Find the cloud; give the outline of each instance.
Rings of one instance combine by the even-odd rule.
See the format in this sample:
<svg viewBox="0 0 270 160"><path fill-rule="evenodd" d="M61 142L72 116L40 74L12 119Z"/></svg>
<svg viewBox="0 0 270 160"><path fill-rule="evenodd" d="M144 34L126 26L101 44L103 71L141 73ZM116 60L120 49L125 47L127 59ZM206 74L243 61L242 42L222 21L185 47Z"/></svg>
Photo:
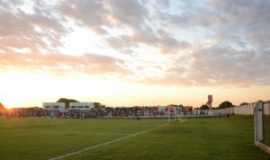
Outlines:
<svg viewBox="0 0 270 160"><path fill-rule="evenodd" d="M96 31L99 32L105 32L102 28L103 25L107 25L109 24L109 20L107 16L109 12L105 9L104 2L103 0L99 1L95 1L81 0L79 1L75 0L71 0L69 1L65 1L59 5L59 9L62 15L69 19L71 19L77 23L85 25L91 27L91 29Z"/></svg>
<svg viewBox="0 0 270 160"><path fill-rule="evenodd" d="M270 9L270 2L266 0L229 0L223 1L219 0L167 1L153 0L149 1L141 0L103 0L97 1L79 0L66 0L54 2L40 1L14 1L0 1L0 19L1 23L0 28L0 68L26 68L38 70L59 71L65 71L74 70L88 74L119 74L134 77L133 70L143 70L133 68L144 68L144 74L148 74L141 82L145 83L165 85L233 85L237 86L260 85L269 85L270 81L269 72L270 56L270 17L268 13ZM69 56L59 52L58 47L63 46L63 38L73 30L73 26L86 28L97 33L102 47L107 46L106 51L113 53L79 54L83 56ZM120 54L116 56L110 55L114 53ZM149 53L149 48L155 48ZM110 58L120 56L122 58ZM155 76L151 76L153 71Z"/></svg>
<svg viewBox="0 0 270 160"><path fill-rule="evenodd" d="M209 85L213 84L217 85L222 84L230 84L243 86L244 85L248 86L254 84L270 84L270 80L269 71L270 67L266 64L270 64L270 58L269 54L261 53L255 52L257 51L247 50L240 51L232 48L225 48L221 46L211 46L211 47L198 50L193 56L194 58L193 62L189 71L189 76L193 79L197 80L198 85L202 81Z"/></svg>
<svg viewBox="0 0 270 160"><path fill-rule="evenodd" d="M89 54L85 54L82 56L72 56L56 53L52 53L50 54L43 54L45 55L37 54L0 54L0 66L1 70L12 70L14 69L36 71L48 71L52 73L56 73L67 74L70 72L76 72L83 73L89 75L96 75L109 74L122 75L127 74L128 71L121 67L122 62L121 60L108 57L104 56Z"/></svg>
<svg viewBox="0 0 270 160"><path fill-rule="evenodd" d="M95 31L105 37L110 46L116 49L120 50L138 46L139 44L143 44L155 47L160 48L161 52L166 53L174 53L178 50L187 48L189 46L188 42L180 41L175 38L170 34L161 28L156 32L151 24L152 18L147 7L147 3L143 4L136 0L132 1L122 0L96 1L88 1L84 0L82 1L71 1L71 5L67 3L63 3L61 7L62 12L67 18L71 18L77 22L88 26L90 29ZM108 35L108 29L121 29L123 33L127 29L133 33L131 34L125 34L114 36Z"/></svg>
<svg viewBox="0 0 270 160"><path fill-rule="evenodd" d="M68 21L61 16L58 4L48 4L44 1L35 1L31 8L32 9L23 10L24 1L1 1L0 14L0 21L5 22L0 24L0 62L1 70L19 69L20 70L48 71L52 73L67 73L71 71L81 72L90 75L115 74L120 75L128 72L122 68L121 65L123 61L119 59L110 58L109 56L104 56L92 54L84 54L81 56L71 56L60 53L58 53L57 47L62 45L61 38L67 34L69 30L68 26L64 25ZM92 9L97 9L98 3L97 1L95 6L93 1L90 6L95 7ZM98 20L92 23L94 24L98 24ZM81 4L80 7L86 6L85 4ZM46 53L42 53L45 49ZM89 1L84 3L91 3ZM31 13L27 13L31 11Z"/></svg>
<svg viewBox="0 0 270 160"><path fill-rule="evenodd" d="M120 0L96 1L92 1L82 0L80 1L73 0L69 1L64 1L59 7L62 14L68 18L73 19L75 22L86 25L93 30L101 33L105 33L104 26L112 27L116 26L118 27L124 25L137 28L138 27L140 28L143 22L147 17L147 10L136 0L132 1Z"/></svg>
<svg viewBox="0 0 270 160"><path fill-rule="evenodd" d="M190 63L186 63L186 66L176 64L182 64L187 59L176 59L175 63L172 67L168 68L164 76L160 78L152 79L150 78L142 81L148 84L163 85L172 85L195 86L218 86L222 85L229 86L237 86L246 87L254 85L270 85L270 52L264 53L259 53L254 50L253 51L247 50L242 51L236 50L232 48L225 48L222 46L217 45L205 48L201 48L196 51L192 52L192 57L189 57Z"/></svg>
<svg viewBox="0 0 270 160"><path fill-rule="evenodd" d="M0 28L0 46L1 50L7 51L11 52L10 48L29 48L34 52L38 52L42 49L52 50L61 44L60 39L67 31L62 22L61 18L57 17L57 11L53 8L46 7L46 4L41 1L36 1L33 5L32 9L27 9L27 11L32 10L33 13L28 13L23 9L24 1L2 1L0 9L0 19L1 23Z"/></svg>
<svg viewBox="0 0 270 160"><path fill-rule="evenodd" d="M201 5L194 5L187 9L178 10L172 14L168 12L160 12L160 18L167 22L171 26L178 27L176 31L180 30L193 36L192 43L190 48L192 53L188 58L193 63L187 63L185 68L181 65L178 68L177 64L183 64L186 62L180 59L175 59L175 66L169 68L163 78L154 80L148 80L162 84L206 85L230 85L239 86L262 85L270 85L270 67L266 64L270 64L269 50L270 28L270 17L268 13L270 6L269 1L263 0L255 1L251 0L227 1L219 1L211 0L205 2ZM196 35L195 33L189 33L195 31L199 28L203 34ZM214 43L204 45L205 41L210 41Z"/></svg>
<svg viewBox="0 0 270 160"><path fill-rule="evenodd" d="M256 47L258 49L269 49L269 42L270 35L269 31L270 21L269 11L270 7L270 2L266 0L262 0L254 1L250 0L246 1L241 0L236 2L231 1L227 1L226 3L222 2L218 3L214 3L214 7L222 8L223 14L227 13L226 15L227 21L229 21L231 29L235 28L236 33L234 34L237 36L244 39L245 37L245 41L252 46ZM233 26L238 26L236 27Z"/></svg>
<svg viewBox="0 0 270 160"><path fill-rule="evenodd" d="M223 41L232 41L229 43L234 43L234 41L240 41L258 49L264 48L269 49L269 42L270 34L269 30L270 22L270 17L268 13L270 8L270 2L266 0L260 0L256 1L252 0L236 0L238 1L230 0L226 1L218 0L209 0L199 7L193 8L179 12L175 14L165 14L161 15L161 18L168 19L167 22L175 25L183 29L198 28L203 28L214 33L214 34L209 37Z"/></svg>
<svg viewBox="0 0 270 160"><path fill-rule="evenodd" d="M139 1L135 0L131 1L121 0L109 0L107 4L112 16L121 24L125 24L135 28L141 28L145 27L141 24L144 24L147 19L149 18L149 14L147 9L145 8L143 4L139 3Z"/></svg>

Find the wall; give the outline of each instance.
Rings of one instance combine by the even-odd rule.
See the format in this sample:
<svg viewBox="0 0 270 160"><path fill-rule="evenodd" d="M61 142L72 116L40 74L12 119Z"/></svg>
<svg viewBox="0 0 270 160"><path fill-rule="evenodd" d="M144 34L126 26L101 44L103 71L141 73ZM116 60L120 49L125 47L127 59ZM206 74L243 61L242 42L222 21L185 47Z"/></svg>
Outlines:
<svg viewBox="0 0 270 160"><path fill-rule="evenodd" d="M256 105L256 103L251 103L251 104L235 107L233 109L233 113L237 115L252 115L254 114L254 110Z"/></svg>
<svg viewBox="0 0 270 160"><path fill-rule="evenodd" d="M246 105L234 107L230 108L222 109L213 110L211 111L213 115L225 115L229 114L244 115L252 115L254 114L254 110L256 105L256 103L251 103ZM270 102L265 102L264 105L264 114L269 115L270 115Z"/></svg>
<svg viewBox="0 0 270 160"><path fill-rule="evenodd" d="M266 115L270 115L270 103L265 103L264 106L264 114Z"/></svg>

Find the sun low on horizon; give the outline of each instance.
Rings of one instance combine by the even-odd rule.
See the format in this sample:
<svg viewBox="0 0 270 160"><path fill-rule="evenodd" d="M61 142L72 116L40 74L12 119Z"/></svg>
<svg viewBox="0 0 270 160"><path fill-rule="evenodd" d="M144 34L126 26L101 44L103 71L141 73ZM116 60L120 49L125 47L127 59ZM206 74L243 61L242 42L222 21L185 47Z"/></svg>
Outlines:
<svg viewBox="0 0 270 160"><path fill-rule="evenodd" d="M62 97L71 98L81 101L98 102L110 106L158 105L181 104L197 107L205 103L209 94L214 95L214 107L227 99L235 104L260 100L270 100L270 25L269 14L270 4L267 0L251 1L240 1L228 0L224 1L204 0L192 0L188 1L172 0L108 0L104 1L88 0L35 1L29 0L1 0L0 5L0 101L8 108L19 107L41 106L42 102L53 102Z"/></svg>

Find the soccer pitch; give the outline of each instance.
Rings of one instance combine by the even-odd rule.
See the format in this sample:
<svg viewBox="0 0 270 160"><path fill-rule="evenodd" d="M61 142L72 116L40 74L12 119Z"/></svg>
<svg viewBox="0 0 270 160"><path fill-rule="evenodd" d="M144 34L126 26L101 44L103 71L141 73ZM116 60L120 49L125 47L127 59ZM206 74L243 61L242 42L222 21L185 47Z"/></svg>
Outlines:
<svg viewBox="0 0 270 160"><path fill-rule="evenodd" d="M82 120L60 119L35 118L15 119L0 119L0 160L42 160L57 159L72 160L87 160L91 159L98 160L136 160L140 159L151 160L192 160L196 159L203 160L269 160L270 157L254 146L253 117L232 117L230 118L215 118L193 119L186 119L175 121L168 123L167 120L145 120L111 119L94 119Z"/></svg>

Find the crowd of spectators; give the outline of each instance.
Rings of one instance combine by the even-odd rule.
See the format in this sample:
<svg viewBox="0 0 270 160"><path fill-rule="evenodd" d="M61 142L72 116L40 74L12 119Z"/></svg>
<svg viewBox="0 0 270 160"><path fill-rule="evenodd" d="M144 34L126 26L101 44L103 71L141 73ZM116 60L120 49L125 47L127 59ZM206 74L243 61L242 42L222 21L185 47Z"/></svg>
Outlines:
<svg viewBox="0 0 270 160"><path fill-rule="evenodd" d="M43 108L36 107L28 108L15 108L6 110L2 115L9 118L12 117L47 117L56 118L54 117L63 118L74 118L78 119L93 118L128 118L137 118L144 117L149 118L162 117L170 115L174 115L183 113L183 108L181 107L138 107L140 106L132 107L108 107L102 106L104 107L95 107L88 110L68 109L67 108L64 112L56 109L50 110Z"/></svg>
<svg viewBox="0 0 270 160"><path fill-rule="evenodd" d="M48 111L42 108L36 107L33 107L29 108L19 108L5 109L1 114L6 117L8 118L15 117L42 117L48 115Z"/></svg>

